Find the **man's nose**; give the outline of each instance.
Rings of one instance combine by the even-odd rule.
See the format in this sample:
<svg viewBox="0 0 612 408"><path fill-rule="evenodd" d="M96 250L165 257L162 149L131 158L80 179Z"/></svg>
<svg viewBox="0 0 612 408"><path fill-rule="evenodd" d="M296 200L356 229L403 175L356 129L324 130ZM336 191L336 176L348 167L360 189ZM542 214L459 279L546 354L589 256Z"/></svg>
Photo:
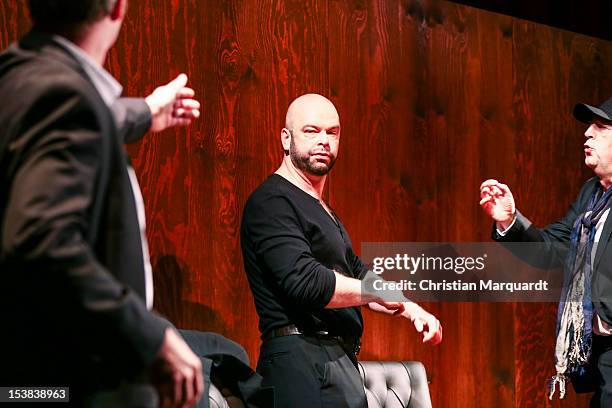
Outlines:
<svg viewBox="0 0 612 408"><path fill-rule="evenodd" d="M587 129L584 134L584 135L587 140L590 139L594 138L596 134L595 125L593 124L591 124Z"/></svg>
<svg viewBox="0 0 612 408"><path fill-rule="evenodd" d="M328 135L326 130L322 130L318 133L317 138L317 142L325 145L329 145L329 135Z"/></svg>

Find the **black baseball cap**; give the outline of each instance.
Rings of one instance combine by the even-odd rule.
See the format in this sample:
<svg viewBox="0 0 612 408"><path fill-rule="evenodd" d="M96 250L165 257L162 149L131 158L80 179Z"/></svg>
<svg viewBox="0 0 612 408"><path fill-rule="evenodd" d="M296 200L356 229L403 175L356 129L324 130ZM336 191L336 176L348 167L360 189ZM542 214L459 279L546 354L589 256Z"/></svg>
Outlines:
<svg viewBox="0 0 612 408"><path fill-rule="evenodd" d="M576 104L573 110L573 114L576 119L581 122L586 123L591 123L595 118L599 118L608 121L612 122L612 97L598 107L595 107L587 104L581 103Z"/></svg>

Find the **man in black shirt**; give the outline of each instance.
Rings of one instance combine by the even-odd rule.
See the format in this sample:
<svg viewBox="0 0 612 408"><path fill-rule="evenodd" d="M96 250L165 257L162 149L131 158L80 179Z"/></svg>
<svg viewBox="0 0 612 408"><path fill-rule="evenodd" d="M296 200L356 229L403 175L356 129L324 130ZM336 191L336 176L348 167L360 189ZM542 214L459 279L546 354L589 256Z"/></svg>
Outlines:
<svg viewBox="0 0 612 408"><path fill-rule="evenodd" d="M423 333L423 341L438 344L442 338L442 329L438 320L413 302L386 302L373 294L362 293L361 281L368 273L368 269L355 254L344 226L322 198L326 176L333 166L338 152L340 133L339 115L331 101L317 94L306 94L294 100L287 111L285 127L281 132L281 140L285 155L280 168L253 192L245 207L241 229L241 241L244 263L260 320L259 325L263 340L257 370L264 378L264 385L274 386L276 407L366 407L367 403L356 364L356 354L363 328L360 306L366 304L376 311L403 316L413 321L418 331Z"/></svg>

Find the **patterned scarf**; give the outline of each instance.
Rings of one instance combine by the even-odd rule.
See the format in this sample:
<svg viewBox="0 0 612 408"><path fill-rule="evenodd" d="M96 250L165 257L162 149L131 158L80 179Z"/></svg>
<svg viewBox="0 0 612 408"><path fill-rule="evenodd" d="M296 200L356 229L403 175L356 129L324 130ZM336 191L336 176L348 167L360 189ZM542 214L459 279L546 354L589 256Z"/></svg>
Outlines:
<svg viewBox="0 0 612 408"><path fill-rule="evenodd" d="M592 252L597 223L612 204L612 188L605 192L600 185L590 198L587 210L576 219L571 234L571 243L565 263L565 270L564 283L558 310L557 327L557 335L555 351L556 365L556 375L551 378L549 389L549 400L553 397L557 383L559 387L560 400L565 397L565 385L568 375L583 376L591 353L593 306L591 298Z"/></svg>

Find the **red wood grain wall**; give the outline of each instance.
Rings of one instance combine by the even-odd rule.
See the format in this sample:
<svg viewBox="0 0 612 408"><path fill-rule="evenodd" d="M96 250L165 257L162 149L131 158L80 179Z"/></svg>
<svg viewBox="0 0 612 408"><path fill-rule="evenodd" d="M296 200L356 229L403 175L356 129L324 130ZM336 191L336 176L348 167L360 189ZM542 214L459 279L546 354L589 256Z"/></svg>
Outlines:
<svg viewBox="0 0 612 408"><path fill-rule="evenodd" d="M167 131L129 147L144 192L156 287L156 308L181 327L220 332L244 345L254 361L259 347L256 315L242 265L238 238L240 215L248 194L276 168L282 156L278 137L288 103L305 91L326 94L337 104L343 127L340 157L329 179L328 199L347 227L357 250L364 241L488 241L490 222L478 207L478 186L483 179L495 176L511 185L521 210L540 226L562 215L589 174L582 164L582 126L571 119L570 111L576 101L597 103L612 95L612 43L456 4L411 0L133 0L122 34L106 65L123 84L127 95L142 95L184 70L203 104L203 117L192 128ZM416 359L424 362L430 375L433 404L437 407L586 407L588 399L570 394L564 403L549 403L545 396L546 379L553 371L555 304L438 303L425 305L444 323L444 344L434 348L422 345L409 323L365 312L366 328L361 359ZM23 0L0 0L0 47L5 47L30 27Z"/></svg>

